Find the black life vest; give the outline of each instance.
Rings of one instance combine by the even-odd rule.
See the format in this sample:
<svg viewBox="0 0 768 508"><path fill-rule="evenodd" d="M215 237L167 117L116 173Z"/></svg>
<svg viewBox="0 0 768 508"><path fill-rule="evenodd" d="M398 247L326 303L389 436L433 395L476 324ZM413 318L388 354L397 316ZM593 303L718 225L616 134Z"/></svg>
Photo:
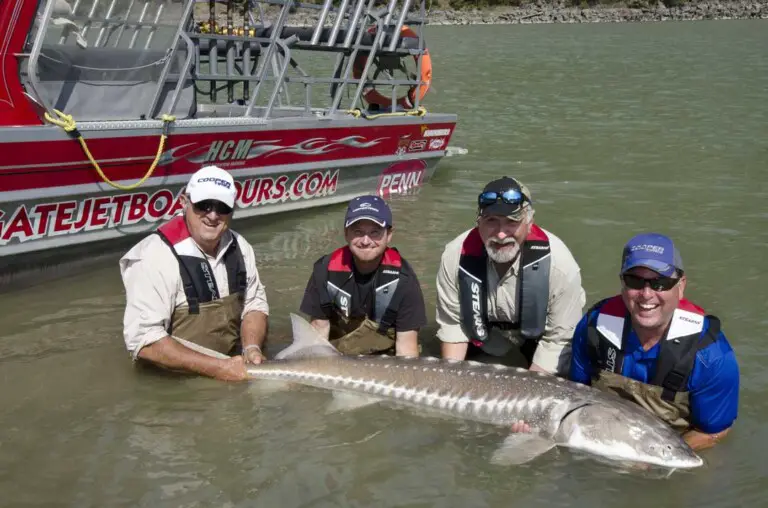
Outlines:
<svg viewBox="0 0 768 508"><path fill-rule="evenodd" d="M374 275L373 299L373 320L379 324L378 332L384 334L394 324L399 306L403 296L403 290L397 291L403 276L403 267L405 262L396 248L387 248ZM334 312L348 319L353 305L351 292L344 289L348 281L354 281L353 255L349 248L345 246L324 257L316 265L316 270L320 270L319 277L315 280L325 280L325 291L320 290L321 300L320 305L327 314Z"/></svg>
<svg viewBox="0 0 768 508"><path fill-rule="evenodd" d="M199 304L219 299L220 295L212 268L205 257L191 237L184 216L180 215L160 227L155 232L171 249L179 264L180 273L189 309L189 314L199 314ZM238 294L244 299L247 283L247 274L244 260L238 242L236 233L232 232L232 241L224 255L224 262L227 270L229 294Z"/></svg>
<svg viewBox="0 0 768 508"><path fill-rule="evenodd" d="M460 257L458 274L461 323L464 333L469 337L472 344L493 355L500 356L510 349L511 344L491 343L489 332L490 327L498 327L504 329L519 329L521 336L527 340L537 341L544 334L546 322L549 297L549 276L551 264L551 251L549 239L544 231L536 225L532 225L531 231L522 246L518 285L518 322L514 323L489 322L487 310L487 251L477 228L473 229L464 240Z"/></svg>
<svg viewBox="0 0 768 508"><path fill-rule="evenodd" d="M676 393L686 391L687 383L694 365L697 352L716 341L720 330L720 322L717 317L706 314L704 310L686 299L682 299L674 313L669 326L661 340L654 377L649 384L663 387L662 400L673 401ZM587 331L591 358L593 363L593 376L597 378L602 370L622 375L627 339L632 327L628 312L620 295L598 302L589 312L599 309L595 316L589 319ZM709 319L709 327L704 331L705 317Z"/></svg>

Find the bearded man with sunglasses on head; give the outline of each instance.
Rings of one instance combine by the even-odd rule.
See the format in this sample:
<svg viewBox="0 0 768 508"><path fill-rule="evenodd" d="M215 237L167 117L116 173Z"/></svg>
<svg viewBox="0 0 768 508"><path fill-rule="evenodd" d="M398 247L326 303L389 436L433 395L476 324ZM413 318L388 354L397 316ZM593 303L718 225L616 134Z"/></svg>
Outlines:
<svg viewBox="0 0 768 508"><path fill-rule="evenodd" d="M501 363L565 376L570 364L570 339L583 311L585 294L581 284L580 269L568 248L559 237L533 223L534 212L531 194L527 187L514 178L505 177L488 183L478 197L477 226L462 233L445 247L437 277L437 335L441 342L442 356L447 359L470 359L492 363Z"/></svg>
<svg viewBox="0 0 768 508"><path fill-rule="evenodd" d="M598 302L582 319L574 333L571 379L621 396L641 405L681 432L690 446L695 449L710 447L727 434L737 416L739 383L739 371L736 357L720 327L720 321L683 297L687 282L680 254L671 239L661 234L645 233L634 237L624 246L621 273L621 294Z"/></svg>
<svg viewBox="0 0 768 508"><path fill-rule="evenodd" d="M238 381L247 379L246 363L260 363L265 359L261 350L266 336L269 310L264 287L256 267L254 249L244 238L229 229L236 196L234 180L229 173L215 166L206 166L192 175L183 196L183 211L137 244L119 262L126 293L126 306L124 318L124 341L133 358L173 371L199 374L226 381Z"/></svg>

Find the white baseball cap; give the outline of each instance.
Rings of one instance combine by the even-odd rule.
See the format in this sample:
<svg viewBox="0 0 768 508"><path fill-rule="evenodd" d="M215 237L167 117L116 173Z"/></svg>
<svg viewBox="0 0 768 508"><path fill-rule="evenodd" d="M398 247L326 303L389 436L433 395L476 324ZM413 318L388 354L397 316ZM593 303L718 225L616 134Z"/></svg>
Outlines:
<svg viewBox="0 0 768 508"><path fill-rule="evenodd" d="M232 176L226 171L216 166L206 166L194 173L190 179L186 189L192 203L197 203L206 200L218 200L233 209L237 191Z"/></svg>

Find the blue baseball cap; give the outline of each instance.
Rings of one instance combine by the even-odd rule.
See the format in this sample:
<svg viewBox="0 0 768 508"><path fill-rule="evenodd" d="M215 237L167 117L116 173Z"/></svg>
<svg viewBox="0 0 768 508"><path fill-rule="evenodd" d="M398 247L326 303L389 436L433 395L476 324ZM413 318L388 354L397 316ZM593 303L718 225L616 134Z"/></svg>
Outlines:
<svg viewBox="0 0 768 508"><path fill-rule="evenodd" d="M672 276L678 271L683 272L683 265L681 255L671 239L664 235L656 233L642 233L629 240L623 249L621 274L635 267L646 267L664 276Z"/></svg>
<svg viewBox="0 0 768 508"><path fill-rule="evenodd" d="M351 200L348 206L345 219L345 228L360 220L369 220L383 227L392 227L392 214L390 209L384 200L377 196L373 195L364 195Z"/></svg>

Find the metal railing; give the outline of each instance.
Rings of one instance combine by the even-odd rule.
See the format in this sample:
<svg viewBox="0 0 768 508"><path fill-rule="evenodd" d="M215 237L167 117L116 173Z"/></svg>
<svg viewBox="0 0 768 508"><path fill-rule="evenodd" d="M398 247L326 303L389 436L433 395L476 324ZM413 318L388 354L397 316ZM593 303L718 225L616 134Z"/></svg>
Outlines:
<svg viewBox="0 0 768 508"><path fill-rule="evenodd" d="M333 115L341 111L366 107L365 96L369 87L392 87L390 110L397 110L397 97L421 86L422 56L426 53L423 34L426 0L421 0L417 10L412 7L412 0L388 0L386 5L373 10L377 0L336 0L323 0L322 4L308 4L291 0L238 0L242 8L235 19L235 3L208 0L76 0L62 29L61 14L53 12L54 0L44 2L41 19L27 64L31 93L47 110L53 107L39 92L38 60L45 45L51 47L52 33L61 47L73 47L79 38L82 51L93 51L97 48L111 48L122 51L166 50L154 95L148 99L142 117L149 119L175 113L185 84L193 83L197 102L211 109L226 105L229 116L268 118L297 114ZM324 53L334 60L328 69L307 71L318 58L318 53ZM409 60L415 60L416 72L397 79L392 73L396 68L405 69ZM161 100L169 83L174 82L171 100ZM401 32L407 24L416 36L409 35L407 44ZM215 7L226 4L226 18L216 14ZM317 91L328 85L330 92L324 100ZM181 50L187 51L183 63L177 61ZM419 108L420 94L416 93L413 108ZM288 93L294 87L303 88L303 93ZM162 29L166 38L156 39ZM207 1L209 13L202 12Z"/></svg>

